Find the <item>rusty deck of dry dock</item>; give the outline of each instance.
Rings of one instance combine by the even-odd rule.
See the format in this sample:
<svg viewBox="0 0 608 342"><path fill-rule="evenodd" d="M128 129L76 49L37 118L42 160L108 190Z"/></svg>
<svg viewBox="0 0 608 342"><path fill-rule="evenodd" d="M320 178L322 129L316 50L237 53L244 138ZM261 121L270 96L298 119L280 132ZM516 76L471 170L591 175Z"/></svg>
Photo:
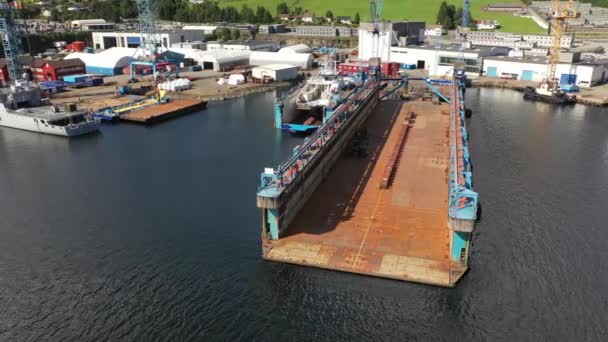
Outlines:
<svg viewBox="0 0 608 342"><path fill-rule="evenodd" d="M206 108L206 101L197 99L177 99L170 102L146 107L120 116L121 120L148 124L172 118L181 115L193 112L202 109Z"/></svg>
<svg viewBox="0 0 608 342"><path fill-rule="evenodd" d="M271 246L265 258L272 260L404 280L447 286L453 286L467 269L449 260L450 232L448 228L448 170L449 148L448 140L449 122L449 109L447 104L435 105L428 101L419 100L405 103L384 101L380 103L366 125L369 138L368 158L344 157L339 159L325 181L321 184L279 240L270 241ZM397 161L391 184L388 189L381 189L381 184L402 133L404 120L408 118L410 112L416 113L415 122L411 125L400 157Z"/></svg>

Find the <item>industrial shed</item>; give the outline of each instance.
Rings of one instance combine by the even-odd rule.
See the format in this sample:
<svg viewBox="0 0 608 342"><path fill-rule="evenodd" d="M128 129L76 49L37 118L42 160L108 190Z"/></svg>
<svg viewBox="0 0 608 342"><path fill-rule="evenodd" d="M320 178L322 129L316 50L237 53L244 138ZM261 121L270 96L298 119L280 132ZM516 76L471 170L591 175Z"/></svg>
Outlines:
<svg viewBox="0 0 608 342"><path fill-rule="evenodd" d="M250 51L238 51L221 50L205 51L194 49L171 48L171 51L177 52L182 54L186 57L194 60L206 70L223 71L230 70L237 66L246 65L249 63L249 57L251 53Z"/></svg>
<svg viewBox="0 0 608 342"><path fill-rule="evenodd" d="M524 80L540 82L544 79L547 71L547 57L518 57L497 56L484 58L483 75L489 77L493 77ZM607 75L608 69L608 60L602 60L586 61L587 60L570 63L559 63L556 68L555 79L562 84L572 84L582 87L590 87L599 84L605 83L608 79Z"/></svg>
<svg viewBox="0 0 608 342"><path fill-rule="evenodd" d="M303 69L308 69L312 66L314 59L311 53L285 53L271 52L255 51L251 53L249 60L249 64L256 66L260 66L272 64L286 64L299 67Z"/></svg>
<svg viewBox="0 0 608 342"><path fill-rule="evenodd" d="M269 64L271 65L259 66L252 69L252 77L259 79L264 79L266 76L276 81L280 81L291 80L297 78L298 72L298 67L286 64Z"/></svg>
<svg viewBox="0 0 608 342"><path fill-rule="evenodd" d="M296 44L298 45L294 45L283 47L277 52L281 54L286 53L310 53L314 50L308 46L304 44Z"/></svg>
<svg viewBox="0 0 608 342"><path fill-rule="evenodd" d="M83 61L86 67L86 71L87 73L104 75L109 76L121 74L124 67L129 65L129 62L135 58L134 56L136 49L122 48L112 48L95 54L85 53L71 53L64 58L65 60L77 58Z"/></svg>

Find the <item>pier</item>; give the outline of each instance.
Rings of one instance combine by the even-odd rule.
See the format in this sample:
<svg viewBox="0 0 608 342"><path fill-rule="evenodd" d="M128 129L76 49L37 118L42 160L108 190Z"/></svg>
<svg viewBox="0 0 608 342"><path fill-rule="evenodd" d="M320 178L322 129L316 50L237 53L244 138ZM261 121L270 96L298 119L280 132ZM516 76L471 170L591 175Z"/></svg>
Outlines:
<svg viewBox="0 0 608 342"><path fill-rule="evenodd" d="M263 257L268 260L450 287L454 286L467 270L471 237L477 215L477 195L472 189L472 176L465 123L464 93L462 80L456 75L454 80L434 85L428 82L428 89L445 102L417 100L405 102L398 100L377 101L377 92L363 116L355 111L357 123L344 129L342 139L329 140L312 153L315 163L297 171L297 182L284 183L284 174L268 168L262 176L262 184L256 200L263 216L262 237ZM367 155L348 155L354 141L363 135L367 142Z"/></svg>
<svg viewBox="0 0 608 342"><path fill-rule="evenodd" d="M138 123L149 124L172 118L206 108L207 102L203 100L195 99L176 99L169 102L152 105L120 115L121 120Z"/></svg>

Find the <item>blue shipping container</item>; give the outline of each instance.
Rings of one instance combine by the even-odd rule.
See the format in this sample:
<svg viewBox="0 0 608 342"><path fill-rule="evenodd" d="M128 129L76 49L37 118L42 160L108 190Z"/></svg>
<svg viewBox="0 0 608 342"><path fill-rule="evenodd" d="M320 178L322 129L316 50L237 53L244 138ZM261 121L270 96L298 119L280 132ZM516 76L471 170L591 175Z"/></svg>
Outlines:
<svg viewBox="0 0 608 342"><path fill-rule="evenodd" d="M122 74L122 68L120 67L113 68L109 67L104 67L88 66L87 64L86 68L86 72L89 73L93 74L110 76Z"/></svg>
<svg viewBox="0 0 608 342"><path fill-rule="evenodd" d="M67 83L76 83L86 81L86 79L90 76L86 75L69 75L67 76L63 76L63 81Z"/></svg>
<svg viewBox="0 0 608 342"><path fill-rule="evenodd" d="M560 81L560 85L567 84L571 84L569 85L576 84L577 75L575 74L561 74Z"/></svg>

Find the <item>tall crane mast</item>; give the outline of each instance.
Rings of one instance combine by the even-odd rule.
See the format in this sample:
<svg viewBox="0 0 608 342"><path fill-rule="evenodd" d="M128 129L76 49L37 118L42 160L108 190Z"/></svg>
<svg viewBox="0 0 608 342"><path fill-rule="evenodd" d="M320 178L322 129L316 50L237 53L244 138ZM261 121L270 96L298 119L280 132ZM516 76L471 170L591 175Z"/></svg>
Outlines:
<svg viewBox="0 0 608 342"><path fill-rule="evenodd" d="M463 11L461 21L461 26L462 28L466 28L469 26L470 14L470 0L464 0L463 7Z"/></svg>
<svg viewBox="0 0 608 342"><path fill-rule="evenodd" d="M547 84L548 90L557 91L559 82L554 81L557 66L559 62L559 57L561 46L561 41L565 27L565 23L566 19L571 19L576 18L580 15L574 7L574 0L569 0L563 7L560 0L552 0L552 16L553 20L551 26L552 42L549 54L548 65L545 83Z"/></svg>
<svg viewBox="0 0 608 342"><path fill-rule="evenodd" d="M14 0L0 0L0 33L10 80L14 82L21 79L23 76L23 67L21 59L22 50L21 41L14 22L16 15Z"/></svg>
<svg viewBox="0 0 608 342"><path fill-rule="evenodd" d="M373 39L372 40L372 57L380 57L379 54L380 28L381 15L382 11L383 4L383 0L370 0L370 8L372 23L373 27L372 28Z"/></svg>
<svg viewBox="0 0 608 342"><path fill-rule="evenodd" d="M145 50L149 57L154 57L157 53L157 47L159 43L157 40L159 35L156 23L157 5L157 0L137 0L139 25L142 41L140 43L140 47Z"/></svg>

